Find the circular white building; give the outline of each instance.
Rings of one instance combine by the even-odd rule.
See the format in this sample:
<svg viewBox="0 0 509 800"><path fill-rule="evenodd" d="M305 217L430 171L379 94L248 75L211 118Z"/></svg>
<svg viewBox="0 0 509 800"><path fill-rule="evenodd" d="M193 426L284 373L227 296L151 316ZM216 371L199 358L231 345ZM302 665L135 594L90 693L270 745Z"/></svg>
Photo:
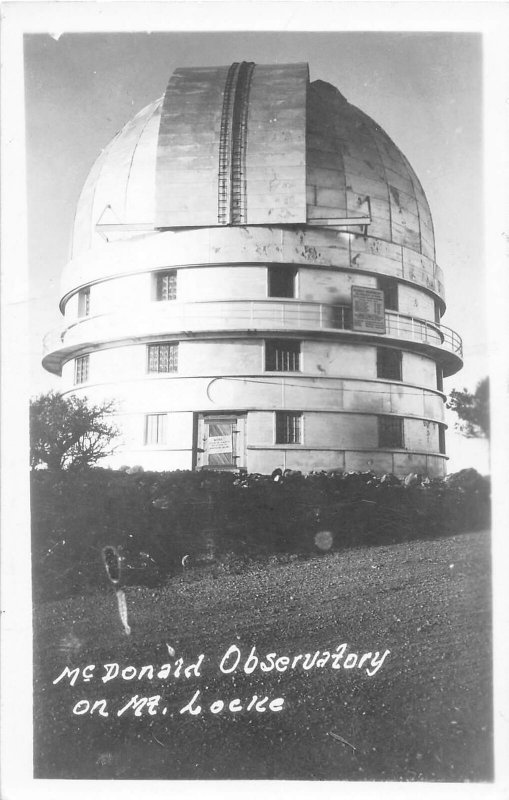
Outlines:
<svg viewBox="0 0 509 800"><path fill-rule="evenodd" d="M432 219L424 192L410 164L382 129L327 83L309 81L307 64L259 65L243 62L226 67L176 69L163 97L136 115L98 157L83 188L76 213L71 260L64 270L60 306L65 319L60 330L46 336L44 366L62 377L62 391L86 396L93 402L116 398L121 436L110 466L139 464L148 469L163 470L204 468L269 473L277 467L307 471L329 469L444 475L446 465L442 380L462 367L461 339L440 322L445 309L441 269L436 264Z"/></svg>

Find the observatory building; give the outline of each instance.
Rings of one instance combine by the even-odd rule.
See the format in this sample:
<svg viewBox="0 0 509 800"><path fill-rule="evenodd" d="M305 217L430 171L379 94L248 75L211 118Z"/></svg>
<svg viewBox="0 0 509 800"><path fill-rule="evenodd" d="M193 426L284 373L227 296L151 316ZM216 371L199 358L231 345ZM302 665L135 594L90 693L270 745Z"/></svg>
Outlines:
<svg viewBox="0 0 509 800"><path fill-rule="evenodd" d="M445 309L442 273L436 263L432 217L421 185L409 162L382 129L327 82L310 82L307 64L260 65L244 62L222 67L176 69L164 96L137 114L99 155L86 181L76 210L71 259L64 269L60 305L64 324L45 338L44 367L62 378L62 392L87 396L94 404L115 397L120 438L110 466L141 464L146 470L215 469L269 473L277 467L306 471L329 469L443 475L446 467L443 378L462 368L462 339L440 322Z"/></svg>

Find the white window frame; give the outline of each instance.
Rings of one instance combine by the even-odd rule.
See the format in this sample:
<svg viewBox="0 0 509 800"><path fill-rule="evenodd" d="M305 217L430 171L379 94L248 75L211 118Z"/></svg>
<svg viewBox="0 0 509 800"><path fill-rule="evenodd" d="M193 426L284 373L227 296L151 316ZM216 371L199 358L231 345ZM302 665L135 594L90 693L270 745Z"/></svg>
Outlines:
<svg viewBox="0 0 509 800"><path fill-rule="evenodd" d="M152 414L146 414L144 422L144 442L145 446L151 446L166 445L168 442L168 413L154 413ZM152 425L151 420L155 422L155 437Z"/></svg>

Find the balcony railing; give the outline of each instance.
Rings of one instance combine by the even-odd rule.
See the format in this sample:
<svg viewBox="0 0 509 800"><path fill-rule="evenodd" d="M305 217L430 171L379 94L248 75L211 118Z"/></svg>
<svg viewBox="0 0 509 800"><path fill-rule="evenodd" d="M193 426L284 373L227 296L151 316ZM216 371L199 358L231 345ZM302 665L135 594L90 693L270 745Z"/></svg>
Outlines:
<svg viewBox="0 0 509 800"><path fill-rule="evenodd" d="M86 317L47 335L44 341L44 355L62 350L96 343L141 337L219 331L247 330L254 331L319 331L352 330L351 306L322 304L309 302L272 300L262 301L234 301L183 303L172 301L153 302L145 306L123 311ZM459 335L445 325L392 311L386 311L386 336L426 344L443 349L462 358L462 342Z"/></svg>
<svg viewBox="0 0 509 800"><path fill-rule="evenodd" d="M463 355L462 339L455 331L444 325L391 311L386 311L386 334L396 338L420 342L443 348L456 355L461 359Z"/></svg>

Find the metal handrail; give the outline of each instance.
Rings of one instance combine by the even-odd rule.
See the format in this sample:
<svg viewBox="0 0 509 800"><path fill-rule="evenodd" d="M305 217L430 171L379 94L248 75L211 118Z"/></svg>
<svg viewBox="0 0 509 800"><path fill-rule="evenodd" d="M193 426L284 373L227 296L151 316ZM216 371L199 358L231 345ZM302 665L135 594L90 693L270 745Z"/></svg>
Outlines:
<svg viewBox="0 0 509 800"><path fill-rule="evenodd" d="M66 326L51 332L44 337L44 354L77 344L97 340L108 340L110 333L113 339L123 336L177 334L182 331L232 330L237 328L286 331L297 330L352 330L352 306L326 304L307 301L269 299L260 301L238 300L181 303L176 301L152 302L141 311L139 306L134 310L95 315L81 318ZM462 357L462 339L456 332L440 323L386 309L386 336L432 345Z"/></svg>

